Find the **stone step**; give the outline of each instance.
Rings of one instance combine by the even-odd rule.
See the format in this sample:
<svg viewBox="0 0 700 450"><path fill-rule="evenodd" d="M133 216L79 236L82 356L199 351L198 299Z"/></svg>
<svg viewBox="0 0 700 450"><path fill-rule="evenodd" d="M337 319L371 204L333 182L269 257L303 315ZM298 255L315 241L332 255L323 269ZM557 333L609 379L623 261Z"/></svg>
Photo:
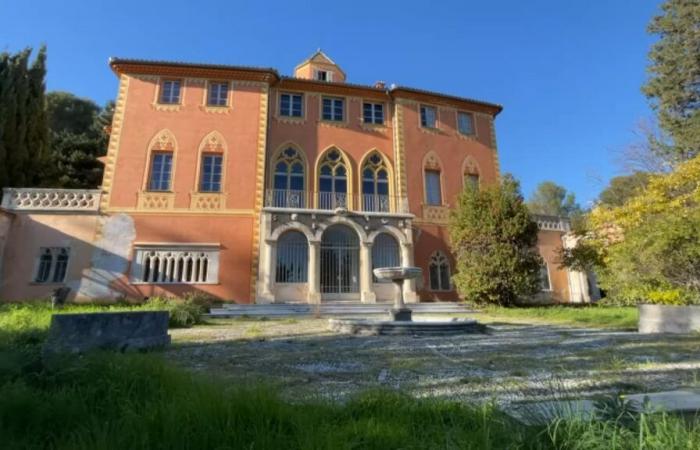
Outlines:
<svg viewBox="0 0 700 450"><path fill-rule="evenodd" d="M214 317L263 316L311 315L315 314L326 315L363 315L386 314L394 306L390 303L366 304L352 302L337 302L333 303L323 303L319 305L297 304L291 304L225 305L219 308L211 308L209 316ZM471 313L475 311L464 304L446 303L426 303L410 304L409 307L417 314Z"/></svg>

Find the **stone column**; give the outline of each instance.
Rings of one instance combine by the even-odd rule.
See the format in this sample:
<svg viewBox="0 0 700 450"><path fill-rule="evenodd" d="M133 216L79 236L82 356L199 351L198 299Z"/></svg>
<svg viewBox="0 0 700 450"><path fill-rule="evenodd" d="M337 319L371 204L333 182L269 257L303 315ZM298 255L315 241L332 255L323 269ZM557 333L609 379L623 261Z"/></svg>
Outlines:
<svg viewBox="0 0 700 450"><path fill-rule="evenodd" d="M403 294L405 303L418 303L419 299L416 292L416 279L406 279L403 284ZM413 246L412 242L403 242L401 245L401 265L405 267L414 267L414 259Z"/></svg>
<svg viewBox="0 0 700 450"><path fill-rule="evenodd" d="M362 242L360 249L360 281L361 303L376 303L376 295L373 290L372 265L372 247L373 243L369 242Z"/></svg>
<svg viewBox="0 0 700 450"><path fill-rule="evenodd" d="M276 257L276 241L265 239L260 264L260 273L262 281L262 291L258 299L258 303L272 303L275 301L274 286L275 281Z"/></svg>
<svg viewBox="0 0 700 450"><path fill-rule="evenodd" d="M321 303L320 282L320 253L321 241L309 241L309 255L308 278L308 292L307 299L308 303L317 304Z"/></svg>

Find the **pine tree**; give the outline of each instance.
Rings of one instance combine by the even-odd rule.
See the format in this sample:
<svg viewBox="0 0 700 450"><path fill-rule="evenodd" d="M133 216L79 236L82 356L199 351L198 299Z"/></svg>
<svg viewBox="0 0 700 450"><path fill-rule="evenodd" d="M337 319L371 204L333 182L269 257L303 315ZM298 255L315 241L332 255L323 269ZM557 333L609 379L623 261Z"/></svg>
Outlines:
<svg viewBox="0 0 700 450"><path fill-rule="evenodd" d="M450 218L450 241L457 265L457 273L452 278L461 295L467 300L479 303L491 303L510 306L539 291L541 260L536 247L538 232L537 224L533 221L520 193L518 183L510 174L502 177L501 184L479 188L466 188L459 198L458 206Z"/></svg>
<svg viewBox="0 0 700 450"><path fill-rule="evenodd" d="M700 3L696 0L667 0L662 6L662 14L654 18L648 28L649 32L658 35L660 39L654 45L649 54L650 63L648 70L650 77L643 89L657 113L660 127L672 138L673 145L653 142L658 153L675 163L685 161L700 153Z"/></svg>

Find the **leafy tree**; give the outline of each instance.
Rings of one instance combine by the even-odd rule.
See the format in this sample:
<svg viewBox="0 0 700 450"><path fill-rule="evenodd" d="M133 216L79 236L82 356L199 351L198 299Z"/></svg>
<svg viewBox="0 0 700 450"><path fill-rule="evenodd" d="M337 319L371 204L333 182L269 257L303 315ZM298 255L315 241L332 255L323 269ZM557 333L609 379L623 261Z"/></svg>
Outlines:
<svg viewBox="0 0 700 450"><path fill-rule="evenodd" d="M502 177L501 184L479 188L466 188L460 195L457 208L452 213L449 226L452 251L456 258L457 272L453 277L454 284L465 299L479 303L491 303L503 305L513 305L521 298L533 295L539 291L542 260L536 248L538 229L523 201L518 182L510 174Z"/></svg>
<svg viewBox="0 0 700 450"><path fill-rule="evenodd" d="M47 95L47 109L51 131L51 155L54 171L48 178L48 183L53 186L68 188L95 188L101 183L103 167L97 158L105 154L107 145L108 135L105 130L111 123L114 108L113 103L108 103L105 108L101 108L91 100L80 98L70 93L64 92L52 92Z"/></svg>
<svg viewBox="0 0 700 450"><path fill-rule="evenodd" d="M697 28L700 21L700 3L694 0L666 0L662 5L662 14L654 17L648 28L649 32L657 35L659 39L653 46L649 54L650 63L648 67L650 77L643 89L657 113L660 127L671 136L673 144L669 145L663 142L652 142L657 152L675 161L684 161L698 154L700 150L700 35Z"/></svg>
<svg viewBox="0 0 700 450"><path fill-rule="evenodd" d="M598 205L588 216L588 231L579 235L579 245L574 251L564 252L564 264L570 267L593 265L596 269L601 287L616 300L628 303L643 301L667 303L700 303L700 206L700 154L694 158L677 166L676 170L668 174L649 175L648 187L619 206Z"/></svg>
<svg viewBox="0 0 700 450"><path fill-rule="evenodd" d="M576 202L574 193L568 191L563 187L551 181L546 181L539 184L527 204L528 208L532 213L538 214L569 217L581 213L581 206Z"/></svg>
<svg viewBox="0 0 700 450"><path fill-rule="evenodd" d="M46 72L46 48L41 47L34 61L30 64L32 50L28 48L15 54L4 52L0 54L0 187L9 186L31 186L40 180L46 165L46 156L48 141L47 128L44 105L44 80Z"/></svg>
<svg viewBox="0 0 700 450"><path fill-rule="evenodd" d="M599 194L599 201L601 205L612 207L622 206L626 201L640 193L647 185L651 174L644 172L636 172L629 175L623 175L612 178L606 188Z"/></svg>

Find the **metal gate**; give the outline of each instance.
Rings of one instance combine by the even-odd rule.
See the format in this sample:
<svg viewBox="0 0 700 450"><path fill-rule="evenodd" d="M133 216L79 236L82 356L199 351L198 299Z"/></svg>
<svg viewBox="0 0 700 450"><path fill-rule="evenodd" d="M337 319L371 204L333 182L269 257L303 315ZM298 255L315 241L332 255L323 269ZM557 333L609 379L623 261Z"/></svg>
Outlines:
<svg viewBox="0 0 700 450"><path fill-rule="evenodd" d="M326 294L343 294L359 292L359 243L354 231L344 226L333 226L324 232L321 245L321 293Z"/></svg>

